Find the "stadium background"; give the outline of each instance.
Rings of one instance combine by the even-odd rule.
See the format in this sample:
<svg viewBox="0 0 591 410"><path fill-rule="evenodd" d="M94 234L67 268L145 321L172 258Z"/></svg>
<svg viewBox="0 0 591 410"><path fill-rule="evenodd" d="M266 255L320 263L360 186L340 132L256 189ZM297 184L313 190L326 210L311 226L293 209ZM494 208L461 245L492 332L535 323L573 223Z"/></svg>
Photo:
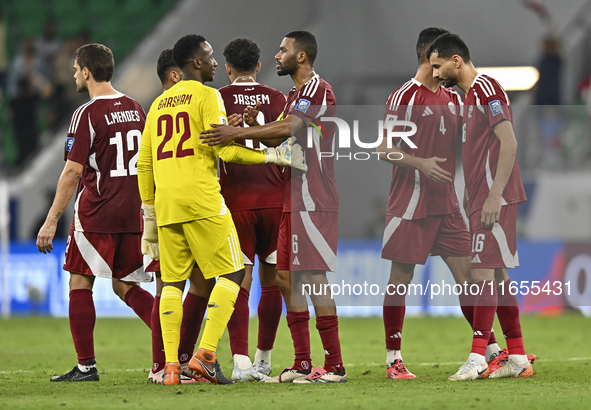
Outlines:
<svg viewBox="0 0 591 410"><path fill-rule="evenodd" d="M89 40L106 44L114 50L116 64L114 87L139 101L147 109L161 88L155 72L157 55L186 33L200 33L213 45L219 65L213 87L227 85L222 52L225 43L240 35L255 39L262 49L262 69L257 80L287 93L293 84L287 79L276 76L273 57L284 34L295 29L309 30L317 36L320 48L315 70L332 84L339 105L382 106L390 92L409 79L417 69L413 45L421 28L436 25L460 34L468 42L476 67L537 66L541 59L541 41L549 34L549 26L521 1L448 0L433 7L433 1L376 1L332 0L291 2L262 0L248 2L180 0L23 0L1 2L2 18L7 30L6 51L13 60L27 39L39 38L48 19L55 21L57 38L64 41L82 35ZM591 149L588 111L580 89L591 70L591 62L584 58L590 50L591 2L579 0L545 2L560 44L563 64L561 76L562 106L554 107L560 114L559 144L550 144L543 138L544 116L538 116L536 89L509 93L514 106L516 135L520 146L518 154L529 202L520 208L519 225L521 267L514 271L517 280L560 280L566 275L578 283L572 298L522 299L522 304L531 304L530 312L550 314L576 309L588 315L591 302ZM61 269L65 241L59 242L51 255L37 254L32 233L39 218L47 214L46 191L54 189L62 167L63 141L67 120L52 130L40 119L41 137L36 153L21 166L14 165L16 140L8 114L9 96L3 93L1 112L0 204L6 204L10 218L0 210L0 226L3 239L10 238L9 252L2 252L3 277L0 286L0 299L5 313L67 315L67 276ZM389 264L378 257L391 170L388 164L366 164L363 173L349 163L336 163L341 202L338 278L353 282L385 283ZM132 316L133 312L112 294L108 281L97 281L95 295L97 311L100 316ZM459 314L451 299L418 299L410 303L409 313L441 315ZM339 300L341 315L379 315L381 300L353 297ZM445 278L448 273L437 258L417 270L416 282ZM250 304L256 304L258 287L254 285ZM462 174L458 172L458 192L462 193ZM71 208L63 218L68 226L71 220ZM40 113L50 109L45 101ZM69 64L62 69L72 73Z"/></svg>

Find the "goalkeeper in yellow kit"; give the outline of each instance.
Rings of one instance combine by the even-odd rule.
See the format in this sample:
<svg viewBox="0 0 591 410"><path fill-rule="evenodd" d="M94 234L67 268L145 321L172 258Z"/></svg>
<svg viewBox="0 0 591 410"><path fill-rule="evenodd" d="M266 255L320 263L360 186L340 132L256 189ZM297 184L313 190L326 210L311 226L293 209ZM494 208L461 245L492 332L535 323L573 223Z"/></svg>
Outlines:
<svg viewBox="0 0 591 410"><path fill-rule="evenodd" d="M201 35L187 35L178 40L173 49L173 58L183 72L183 80L159 96L150 108L142 138L137 169L144 219L144 234L142 238L142 252L156 259L160 258L163 286L160 304L160 316L166 359L163 384L180 384L181 369L178 360L180 328L183 313L182 296L186 280L191 276L193 265L197 263L206 279L219 276L208 303L208 317L199 347L189 364L189 369L217 384L220 373L215 353L218 343L231 316L244 274L241 249L232 219L221 195L217 175L217 156L228 162L251 164L269 163L306 169L301 148L291 138L278 147L255 150L235 144L211 147L200 142L199 133L215 124L228 123L222 98L218 91L202 84L212 80L217 66L211 46Z"/></svg>

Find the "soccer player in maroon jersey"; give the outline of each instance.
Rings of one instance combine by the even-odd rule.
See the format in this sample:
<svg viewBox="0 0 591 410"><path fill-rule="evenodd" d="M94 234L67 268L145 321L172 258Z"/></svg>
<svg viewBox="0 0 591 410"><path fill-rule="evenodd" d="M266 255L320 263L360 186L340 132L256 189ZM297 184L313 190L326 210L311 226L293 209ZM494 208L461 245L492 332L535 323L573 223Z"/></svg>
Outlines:
<svg viewBox="0 0 591 410"><path fill-rule="evenodd" d="M141 203L137 182L137 156L146 114L137 102L113 89L111 85L114 63L111 50L101 44L88 44L79 48L74 55L75 80L78 92L88 92L91 100L77 109L73 114L65 144L65 166L58 183L55 198L37 238L37 248L42 253L51 252L57 223L78 185L74 216L66 249L64 269L70 272L70 292L69 311L70 327L79 364L65 375L53 377L50 381L99 381L99 376L96 367L93 333L96 317L92 296L95 277L111 278L114 292L131 307L149 327L154 296L139 287L137 282L151 281L152 275L145 272L142 265L141 242L142 223L140 209Z"/></svg>
<svg viewBox="0 0 591 410"><path fill-rule="evenodd" d="M385 153L394 152L403 153L402 159L392 160L382 153L379 158L393 164L393 176L388 203L387 218L383 242L382 257L392 261L388 290L384 299L383 318L386 336L387 360L387 377L394 379L411 379L416 377L405 367L400 353L406 292L398 294L389 290L407 288L413 278L415 265L425 263L429 255L440 255L450 269L457 283L461 284L468 283L470 278L470 239L468 230L461 213L453 182L456 164L455 146L461 120L460 112L462 101L454 90L442 87L433 75L431 65L426 56L426 51L433 40L449 31L439 28L427 28L420 32L416 47L418 66L416 76L393 92L387 101L384 125L387 127L391 119L405 119L417 125L417 131L413 139L418 148L414 149L405 144L388 148L385 141L376 151ZM463 306L465 296L461 295L460 300Z"/></svg>
<svg viewBox="0 0 591 410"><path fill-rule="evenodd" d="M317 45L315 37L307 31L293 31L285 36L275 57L279 76L290 75L295 84L288 96L281 120L264 125L245 128L212 125L212 129L202 132L203 141L212 145L228 142L237 139L255 139L264 140L289 137L294 133L303 148L308 169L307 173L288 168L284 173L284 193L283 212L277 246L277 281L287 307L287 319L295 349L295 364L267 382L347 382L347 375L342 362L335 303L330 294L310 295L316 314L316 326L320 334L325 353L325 367L319 366L312 371L308 322L309 313L302 284L308 284L323 288L327 284L326 271L334 271L336 267L338 196L334 174L334 161L332 157L319 158L316 151L331 152L335 131L334 123L324 124L325 132L321 136L314 127L321 116L336 116L336 102L331 86L314 72L313 64L317 54ZM312 128L312 141L309 146L307 142L308 127ZM255 109L249 116L254 117Z"/></svg>
<svg viewBox="0 0 591 410"><path fill-rule="evenodd" d="M447 86L457 85L465 94L462 133L462 156L466 186L467 210L472 241L471 280L483 290L474 299L473 336L472 349L468 360L450 380L471 380L488 376L490 370L484 357L496 311L507 342L508 352L508 361L489 374L491 378L516 377L531 377L534 372L525 352L519 316L519 307L517 297L509 292L510 281L506 268L513 268L519 264L516 246L516 217L518 204L526 200L525 194L516 157L517 142L513 133L511 104L504 90L495 79L478 73L471 62L469 49L460 37L454 34L443 34L431 44L427 53L433 68L433 76Z"/></svg>
<svg viewBox="0 0 591 410"><path fill-rule="evenodd" d="M233 380L240 381L265 380L271 371L271 353L280 319L283 303L281 293L276 282L277 239L283 206L283 167L264 165L245 165L220 161L220 178L221 192L230 211L236 227L243 255L245 274L232 316L228 324L229 339L234 360ZM242 116L247 106L259 105L258 116L244 122L245 126L266 124L274 121L281 115L287 98L279 91L256 82L256 76L261 66L259 59L261 50L255 42L247 38L237 38L228 43L224 49L225 65L231 84L220 89L228 117L234 114ZM255 255L259 257L259 275L261 286L261 296L258 309L259 322L258 343L253 366L248 353L249 296ZM265 148L258 140L238 140L235 142L254 148Z"/></svg>
<svg viewBox="0 0 591 410"><path fill-rule="evenodd" d="M192 356L195 346L207 308L208 299L215 283L215 279L205 280L200 272L195 272L190 279L190 288L183 302L183 309L184 313L181 328L179 351L179 360L183 374L181 378L181 383L187 383L192 380L207 381L207 379L201 378L188 369L188 364ZM164 376L165 358L159 314L159 307L162 288L162 283L160 269L160 262L152 259L145 255L144 262L146 272L154 272L156 277L156 292L152 309L151 321L153 365L148 378L149 382L161 384ZM157 62L157 73L162 85L162 93L182 80L182 71L174 61L171 48L162 51ZM194 269L199 270L196 265Z"/></svg>

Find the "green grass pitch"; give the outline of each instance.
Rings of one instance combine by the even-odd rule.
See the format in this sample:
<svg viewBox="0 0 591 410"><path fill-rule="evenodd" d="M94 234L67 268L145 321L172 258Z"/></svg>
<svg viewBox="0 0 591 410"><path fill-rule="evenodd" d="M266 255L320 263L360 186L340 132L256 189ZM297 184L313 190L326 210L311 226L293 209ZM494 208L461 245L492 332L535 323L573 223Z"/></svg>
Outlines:
<svg viewBox="0 0 591 410"><path fill-rule="evenodd" d="M228 386L214 386L203 382L180 386L160 386L146 383L151 361L151 346L149 329L138 319L98 319L95 331L95 348L101 381L97 383L49 383L49 377L71 370L76 361L67 320L40 317L0 319L0 409L32 408L89 409L119 408L123 409L144 408L281 409L484 409L492 408L545 409L572 409L591 408L591 319L571 314L559 317L522 317L527 352L538 355L533 379L480 380L469 382L450 382L446 378L455 372L469 354L471 334L467 324L460 318L407 318L404 329L403 354L406 366L418 377L414 380L388 380L385 376L385 349L381 318L340 319L340 334L344 361L349 377L349 383L330 385L312 385L245 383ZM286 324L283 318L272 356L273 375L292 363L293 348ZM223 336L217 355L226 375L230 377L232 364L227 335ZM312 318L310 322L313 364L323 364L321 343ZM256 347L256 321L252 321L250 336L251 358Z"/></svg>

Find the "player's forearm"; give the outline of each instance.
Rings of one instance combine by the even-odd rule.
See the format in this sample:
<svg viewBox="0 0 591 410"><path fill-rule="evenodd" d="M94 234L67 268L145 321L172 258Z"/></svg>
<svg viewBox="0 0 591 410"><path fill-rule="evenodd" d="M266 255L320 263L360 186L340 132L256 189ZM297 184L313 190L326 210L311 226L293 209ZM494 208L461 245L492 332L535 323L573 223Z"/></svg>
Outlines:
<svg viewBox="0 0 591 410"><path fill-rule="evenodd" d="M271 140L281 138L289 138L292 134L292 127L291 120L287 119L282 120L259 126L244 128L242 137L240 138L262 140Z"/></svg>
<svg viewBox="0 0 591 410"><path fill-rule="evenodd" d="M146 145L142 145L139 151L137 168L138 172L138 185L141 199L143 204L154 204L155 189L151 151L151 147Z"/></svg>
<svg viewBox="0 0 591 410"><path fill-rule="evenodd" d="M76 189L81 177L83 168L81 165L79 167L73 166L68 161L59 179L53 203L47 215L46 222L51 222L56 224L62 215Z"/></svg>
<svg viewBox="0 0 591 410"><path fill-rule="evenodd" d="M500 141L499 158L498 157L497 167L492 186L490 190L489 195L497 197L501 197L512 172L516 156L517 142L514 136L511 123L507 120L502 123L497 125L494 129L494 131Z"/></svg>
<svg viewBox="0 0 591 410"><path fill-rule="evenodd" d="M376 149L379 159L392 164L403 168L418 169L420 162L422 159L405 153L400 149L394 145L388 149L386 139L383 139L382 145L381 143Z"/></svg>
<svg viewBox="0 0 591 410"><path fill-rule="evenodd" d="M245 164L261 164L265 163L265 155L263 151L250 148L234 143L226 145L220 145L214 146L216 153L223 161Z"/></svg>

